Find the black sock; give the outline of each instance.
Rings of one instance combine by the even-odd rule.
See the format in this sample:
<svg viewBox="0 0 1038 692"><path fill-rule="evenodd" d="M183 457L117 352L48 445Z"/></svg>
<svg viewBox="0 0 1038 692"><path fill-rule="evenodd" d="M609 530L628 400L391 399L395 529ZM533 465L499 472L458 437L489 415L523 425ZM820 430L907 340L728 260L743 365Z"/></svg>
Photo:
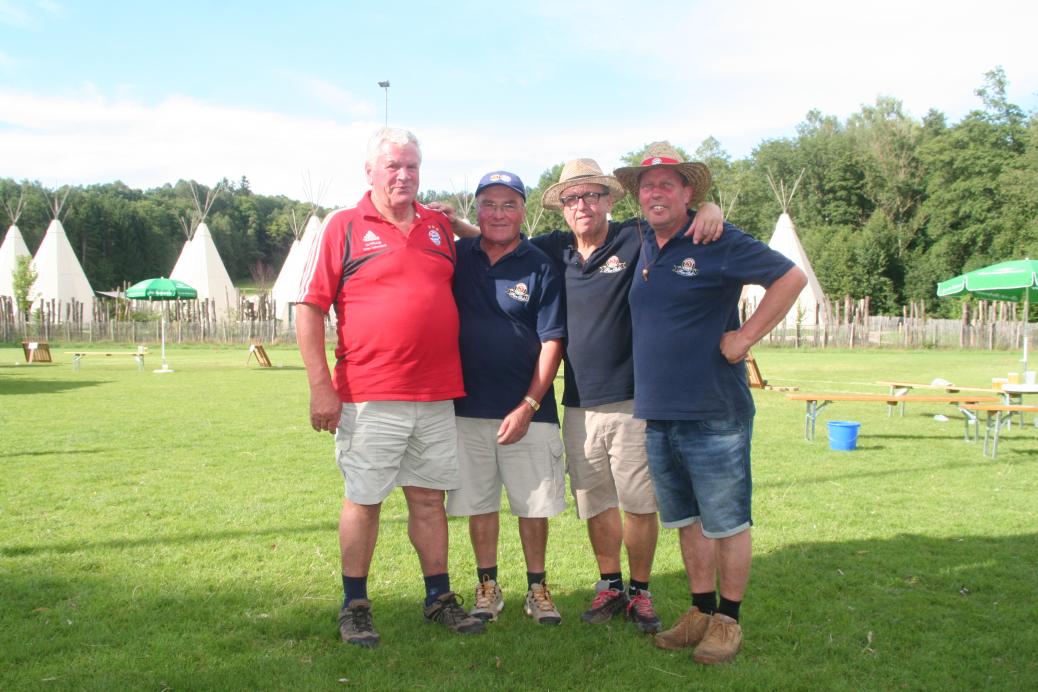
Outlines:
<svg viewBox="0 0 1038 692"><path fill-rule="evenodd" d="M739 618L739 612L741 604L741 601L733 601L721 596L717 612L727 616L738 622Z"/></svg>
<svg viewBox="0 0 1038 692"><path fill-rule="evenodd" d="M648 581L639 581L632 578L630 581L630 589L629 594L632 596L637 595L638 590L648 591L649 583Z"/></svg>
<svg viewBox="0 0 1038 692"><path fill-rule="evenodd" d="M546 572L527 572L528 588L535 584L541 584L545 582L546 576Z"/></svg>
<svg viewBox="0 0 1038 692"><path fill-rule="evenodd" d="M449 575L445 573L433 575L423 577L424 579L426 592L425 605L429 606L435 601L437 597L450 591Z"/></svg>
<svg viewBox="0 0 1038 692"><path fill-rule="evenodd" d="M497 573L498 569L496 564L495 566L485 568L477 567L477 580L481 583L486 579L497 581Z"/></svg>
<svg viewBox="0 0 1038 692"><path fill-rule="evenodd" d="M717 609L717 598L716 591L710 591L712 592L692 593L692 605L697 608L701 612L708 615L712 615Z"/></svg>
<svg viewBox="0 0 1038 692"><path fill-rule="evenodd" d="M600 573L600 579L608 583L608 588L620 591L623 591L624 587L621 571L616 573Z"/></svg>
<svg viewBox="0 0 1038 692"><path fill-rule="evenodd" d="M344 595L343 607L347 607L352 600L361 599L367 599L367 576L361 577L349 577L342 574L342 579Z"/></svg>

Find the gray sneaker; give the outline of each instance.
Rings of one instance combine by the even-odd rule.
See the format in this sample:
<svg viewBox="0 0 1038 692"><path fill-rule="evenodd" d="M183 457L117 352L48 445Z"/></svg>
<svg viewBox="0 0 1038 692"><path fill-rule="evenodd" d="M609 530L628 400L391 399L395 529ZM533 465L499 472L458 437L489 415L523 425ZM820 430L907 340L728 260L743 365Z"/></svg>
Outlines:
<svg viewBox="0 0 1038 692"><path fill-rule="evenodd" d="M499 613L503 610L504 604L502 591L494 579L484 578L475 589L475 607L470 611L470 615L484 621L495 621Z"/></svg>
<svg viewBox="0 0 1038 692"><path fill-rule="evenodd" d="M354 599L348 606L341 609L338 620L341 637L344 642L365 648L374 648L378 646L380 639L378 633L374 630L371 612L371 602L366 599Z"/></svg>
<svg viewBox="0 0 1038 692"><path fill-rule="evenodd" d="M627 605L627 598L625 593L621 590L610 588L608 581L601 580L596 583L596 593L589 609L582 614L581 619L585 622L591 624L602 624L610 620L613 616L625 612Z"/></svg>
<svg viewBox="0 0 1038 692"><path fill-rule="evenodd" d="M485 625L483 621L466 613L459 602L459 600L454 592L447 592L437 597L432 604L424 608L424 616L427 621L441 624L454 632L464 634L475 634L484 633Z"/></svg>
<svg viewBox="0 0 1038 692"><path fill-rule="evenodd" d="M527 594L525 604L525 613L540 624L551 625L557 625L561 623L561 616L554 604L546 584L532 584Z"/></svg>

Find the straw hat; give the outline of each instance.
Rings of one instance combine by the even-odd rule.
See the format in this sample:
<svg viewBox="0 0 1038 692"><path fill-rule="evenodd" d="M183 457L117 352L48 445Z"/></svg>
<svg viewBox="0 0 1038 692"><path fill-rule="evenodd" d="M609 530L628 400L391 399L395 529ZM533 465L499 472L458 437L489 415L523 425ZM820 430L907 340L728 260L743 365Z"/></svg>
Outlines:
<svg viewBox="0 0 1038 692"><path fill-rule="evenodd" d="M661 141L649 144L642 155L642 162L638 165L619 168L614 170L614 174L621 184L634 196L638 196L639 179L643 173L654 168L669 168L677 171L694 190L688 207L696 207L705 200L712 183L712 176L706 165L700 162L686 162L681 155L669 142Z"/></svg>
<svg viewBox="0 0 1038 692"><path fill-rule="evenodd" d="M596 184L605 186L609 189L610 197L615 201L627 194L616 178L604 174L597 162L591 159L582 158L568 161L564 164L558 183L552 185L545 190L542 196L542 206L551 209L561 209L562 205L560 199L561 193L566 189L573 186L584 184Z"/></svg>

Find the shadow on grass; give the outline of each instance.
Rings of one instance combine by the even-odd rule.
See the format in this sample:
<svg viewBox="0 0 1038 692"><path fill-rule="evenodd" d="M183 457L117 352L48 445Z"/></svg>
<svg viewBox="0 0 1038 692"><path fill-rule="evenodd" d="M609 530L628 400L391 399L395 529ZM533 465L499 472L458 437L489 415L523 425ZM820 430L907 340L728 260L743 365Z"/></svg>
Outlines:
<svg viewBox="0 0 1038 692"><path fill-rule="evenodd" d="M0 458L7 458L11 459L21 457L46 457L75 455L104 453L103 452L110 451L110 448L79 448L77 449L56 449L8 452L0 451ZM124 447L123 450L128 449Z"/></svg>
<svg viewBox="0 0 1038 692"><path fill-rule="evenodd" d="M37 574L30 565L11 564L0 576L6 666L0 669L2 687L33 688L46 679L64 688L329 689L345 684L366 689L686 689L690 686L709 689L1034 689L1038 682L1038 628L1028 626L1038 615L1031 591L1038 564L1038 534L941 538L907 534L891 539L791 545L756 558L743 612L744 646L734 665L708 668L692 665L687 652L661 652L622 619L591 627L578 619L592 597L590 588L556 586L556 602L565 619L561 627L539 627L522 614L523 584L503 583L507 608L483 636L458 636L422 621L420 575L372 573L370 591L382 646L362 651L337 642L338 587L321 576L300 583L297 564L266 563L250 578L215 567L199 575L161 569L99 572L86 566ZM671 624L689 605L685 574L673 571L654 575L653 590L663 623ZM469 580L456 577L455 588L468 595Z"/></svg>
<svg viewBox="0 0 1038 692"><path fill-rule="evenodd" d="M99 386L108 383L97 380L77 380L73 381L63 380L11 380L5 379L0 387L0 395L19 395L60 393L82 388Z"/></svg>

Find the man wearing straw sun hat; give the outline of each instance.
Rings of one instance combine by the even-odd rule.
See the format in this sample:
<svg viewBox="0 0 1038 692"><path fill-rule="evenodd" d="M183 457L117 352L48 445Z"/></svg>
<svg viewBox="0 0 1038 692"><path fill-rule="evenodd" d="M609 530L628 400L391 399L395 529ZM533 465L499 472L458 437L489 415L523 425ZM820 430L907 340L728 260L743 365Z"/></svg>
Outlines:
<svg viewBox="0 0 1038 692"><path fill-rule="evenodd" d="M651 475L664 528L679 528L680 545L692 594L692 606L671 629L656 636L655 643L665 649L693 648L693 660L707 665L732 660L741 647L740 608L748 580L751 560L751 486L750 449L754 411L743 362L750 348L782 319L806 283L805 275L790 260L729 224L717 243L696 246L684 236L693 216L688 210L704 198L712 180L707 166L687 161L668 142L655 142L646 149L639 164L613 171L625 189L637 197L648 224L630 293L636 386L634 416L646 420L646 444ZM755 312L742 326L739 322L738 302L744 284L760 284L768 289Z"/></svg>

